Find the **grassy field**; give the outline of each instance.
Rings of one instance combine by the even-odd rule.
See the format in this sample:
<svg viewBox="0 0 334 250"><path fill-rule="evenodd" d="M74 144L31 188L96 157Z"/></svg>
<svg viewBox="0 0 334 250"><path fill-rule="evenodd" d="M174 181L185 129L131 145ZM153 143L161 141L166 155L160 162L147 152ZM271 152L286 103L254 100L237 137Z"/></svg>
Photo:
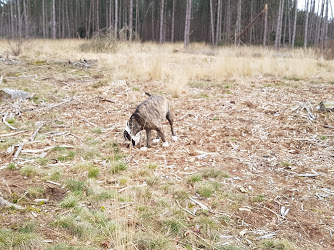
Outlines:
<svg viewBox="0 0 334 250"><path fill-rule="evenodd" d="M330 249L334 248L334 181L334 113L320 112L317 108L321 101L334 101L334 62L325 60L313 50L277 50L254 47L225 47L213 49L203 44L193 44L188 52L183 50L183 44L171 44L127 43L113 44L100 53L94 52L92 43L84 40L32 40L21 45L21 54L12 56L15 44L0 39L0 90L7 88L23 90L34 95L29 100L0 100L0 196L23 209L2 207L0 211L0 249ZM172 143L167 121L163 126L171 146L164 148L159 143L146 151L137 148L129 148L122 135L125 124L138 104L146 98L144 92L164 95L169 99L179 140ZM144 132L141 144L145 144ZM22 149L16 158L20 144Z"/></svg>

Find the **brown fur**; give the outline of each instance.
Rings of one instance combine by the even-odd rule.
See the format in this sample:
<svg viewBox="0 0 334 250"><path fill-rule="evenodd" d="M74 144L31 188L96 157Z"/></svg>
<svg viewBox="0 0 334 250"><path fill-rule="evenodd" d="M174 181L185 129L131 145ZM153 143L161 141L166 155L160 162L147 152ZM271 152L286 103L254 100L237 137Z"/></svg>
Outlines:
<svg viewBox="0 0 334 250"><path fill-rule="evenodd" d="M147 140L146 144L149 148L151 145L151 134L152 130L156 130L158 134L158 138L160 137L164 143L166 141L165 136L163 132L162 123L165 118L169 121L171 128L171 132L174 137L175 135L173 128L173 119L169 109L169 105L167 100L165 97L158 95L153 95L137 106L135 111L130 118L128 124L131 130L131 134L135 135L142 130L146 130ZM126 131L124 131L124 137L130 140L131 136L130 137Z"/></svg>

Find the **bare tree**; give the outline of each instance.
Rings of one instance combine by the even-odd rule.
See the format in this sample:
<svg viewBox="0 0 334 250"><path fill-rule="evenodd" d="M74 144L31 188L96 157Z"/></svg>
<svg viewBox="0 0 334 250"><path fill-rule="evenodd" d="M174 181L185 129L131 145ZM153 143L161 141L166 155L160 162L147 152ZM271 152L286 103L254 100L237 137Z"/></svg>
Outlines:
<svg viewBox="0 0 334 250"><path fill-rule="evenodd" d="M23 12L25 23L25 38L28 38L29 34L29 26L27 8L26 4L26 0L23 0Z"/></svg>
<svg viewBox="0 0 334 250"><path fill-rule="evenodd" d="M280 48L281 40L282 24L282 20L284 5L284 0L280 0L279 7L279 12L277 22L276 30L275 45L275 49L279 49Z"/></svg>
<svg viewBox="0 0 334 250"><path fill-rule="evenodd" d="M321 34L320 43L321 41L321 47L323 50L326 46L324 45L326 45L328 24L328 0L324 0L325 8L325 13L322 21Z"/></svg>
<svg viewBox="0 0 334 250"><path fill-rule="evenodd" d="M136 23L135 27L135 31L138 35L139 33L139 2L140 1L136 0L136 19L135 23Z"/></svg>
<svg viewBox="0 0 334 250"><path fill-rule="evenodd" d="M185 49L188 49L190 40L190 28L191 14L192 0L187 0L186 9L185 29L184 36L184 45Z"/></svg>
<svg viewBox="0 0 334 250"><path fill-rule="evenodd" d="M160 38L159 39L160 43L163 43L163 30L164 24L163 26L164 18L164 0L161 0L160 13L160 36L159 36Z"/></svg>
<svg viewBox="0 0 334 250"><path fill-rule="evenodd" d="M238 46L240 45L240 36L239 36L241 32L241 0L238 0L237 5L237 19L236 23L235 40L235 45Z"/></svg>
<svg viewBox="0 0 334 250"><path fill-rule="evenodd" d="M309 1L307 0L305 2L305 9L306 7L305 12L306 13L305 20L305 28L304 43L304 49L308 48L307 47L308 39L308 29L309 13Z"/></svg>
<svg viewBox="0 0 334 250"><path fill-rule="evenodd" d="M324 11L325 0L324 0L320 1L319 0L319 5L320 3L321 2L321 7L320 18L319 16L316 29L316 33L315 44L318 48L320 41L321 33L322 25L321 25L322 23Z"/></svg>
<svg viewBox="0 0 334 250"><path fill-rule="evenodd" d="M264 27L263 42L263 46L266 46L267 33L268 27L268 4L265 4L265 14Z"/></svg>
<svg viewBox="0 0 334 250"><path fill-rule="evenodd" d="M217 45L220 40L221 20L222 20L221 16L221 12L222 4L221 0L218 0L217 12L217 16L216 33L216 37L215 41Z"/></svg>
<svg viewBox="0 0 334 250"><path fill-rule="evenodd" d="M118 0L115 0L115 26L114 31L115 33L114 34L116 40L118 36L117 37L118 29Z"/></svg>
<svg viewBox="0 0 334 250"><path fill-rule="evenodd" d="M297 20L298 9L297 7L298 3L298 0L295 0L294 3L294 19L293 32L291 46L293 49L295 45L296 30Z"/></svg>
<svg viewBox="0 0 334 250"><path fill-rule="evenodd" d="M211 35L211 39L212 45L213 47L215 43L214 34L214 23L213 19L214 21L213 12L213 5L212 1L214 0L210 0L210 21L211 33L210 31Z"/></svg>
<svg viewBox="0 0 334 250"><path fill-rule="evenodd" d="M175 0L173 0L172 15L172 20L171 35L171 42L174 42L174 38L175 26Z"/></svg>
<svg viewBox="0 0 334 250"><path fill-rule="evenodd" d="M129 40L132 41L132 37L133 21L133 0L130 0L129 13L129 32L130 30L129 35Z"/></svg>
<svg viewBox="0 0 334 250"><path fill-rule="evenodd" d="M226 26L225 30L226 36L226 40L229 40L230 39L231 31L231 17L232 19L231 14L231 0L227 0L226 7Z"/></svg>
<svg viewBox="0 0 334 250"><path fill-rule="evenodd" d="M55 0L53 0L52 3L52 38L55 39L56 39L56 17L55 4Z"/></svg>

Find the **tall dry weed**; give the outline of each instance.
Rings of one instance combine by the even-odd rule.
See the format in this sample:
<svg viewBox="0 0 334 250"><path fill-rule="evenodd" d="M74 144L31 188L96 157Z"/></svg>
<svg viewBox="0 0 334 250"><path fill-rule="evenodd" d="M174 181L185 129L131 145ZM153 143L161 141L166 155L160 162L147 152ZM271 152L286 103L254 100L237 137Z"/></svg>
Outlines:
<svg viewBox="0 0 334 250"><path fill-rule="evenodd" d="M125 79L132 81L159 81L167 85L172 95L179 96L188 82L200 80L213 81L224 81L232 78L268 76L305 79L313 78L321 72L323 80L330 80L334 78L333 62L324 60L312 49L305 50L301 49L290 50L284 49L277 51L269 48L255 47L223 47L214 49L204 44L192 44L188 52L184 52L182 43L160 45L153 43L124 42L118 44L118 49L113 53L82 52L79 48L86 40L67 39L69 40L32 40L28 57L40 60L66 60L97 59L101 70L110 75L114 80ZM0 40L0 53L4 55L8 47L5 40Z"/></svg>

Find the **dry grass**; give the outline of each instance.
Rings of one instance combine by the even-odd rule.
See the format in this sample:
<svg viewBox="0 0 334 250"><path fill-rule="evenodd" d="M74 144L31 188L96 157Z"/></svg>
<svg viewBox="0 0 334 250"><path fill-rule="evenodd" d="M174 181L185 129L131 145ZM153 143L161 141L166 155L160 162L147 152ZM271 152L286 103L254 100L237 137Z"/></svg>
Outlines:
<svg viewBox="0 0 334 250"><path fill-rule="evenodd" d="M30 92L36 92L35 106L29 101L20 103L23 116L15 116L11 122L23 133L10 137L0 137L0 167L5 166L0 172L1 177L7 182L0 181L0 189L6 199L28 207L23 211L1 209L0 224L12 229L0 228L0 247L5 248L31 249L31 244L40 239L53 241L48 246L42 245L38 249L246 249L295 249L297 245L307 249L319 249L334 246L331 240L333 196L325 195L333 184L331 151L333 146L331 131L323 125L331 127L334 119L332 113L320 113L313 109L318 118L310 123L304 109L298 107L297 100L315 107L321 100L333 98L333 62L318 58L312 50L276 51L260 48L211 48L203 44L193 44L189 52L185 53L182 44L164 44L119 43L113 53L82 52L79 48L86 40L64 40L50 41L32 40L18 58L22 63L10 66L0 62L0 69L5 78L0 87L23 88ZM143 90L181 98L171 100L176 129L179 139L167 148L156 145L146 151L135 148L128 149L122 142L122 129L130 113L144 97ZM30 137L35 130L37 121L49 122L38 133L35 141L25 145L23 149L40 149L48 146L71 145L73 149L57 147L46 155L22 153L17 161L10 165L12 155L5 152L8 148ZM98 66L87 69L66 64L66 60L77 61L81 59L98 59ZM36 225L34 230L16 233L25 219L31 221ZM315 178L299 178L296 173L312 173L313 169L321 175ZM6 125L0 122L0 136L12 132ZM291 210L285 218L279 215L282 204ZM69 102L53 108L38 110L61 102L73 96ZM0 54L6 55L6 41L0 41ZM6 101L0 108L0 115L12 106ZM277 233L273 239L258 238L273 231ZM50 198L47 202L35 202L34 198ZM15 78L36 73L37 77ZM50 184L47 180L58 182L60 186ZM169 140L170 132L164 124ZM31 239L23 244L25 238Z"/></svg>
<svg viewBox="0 0 334 250"><path fill-rule="evenodd" d="M193 44L189 53L183 53L182 44L166 44L162 46L148 43L121 43L117 45L117 50L113 53L96 53L80 51L80 45L84 44L87 40L50 40L46 42L42 40L32 40L27 43L20 57L32 57L38 60L66 60L95 59L99 60L99 67L113 79L122 79L145 82L150 81L160 81L167 85L170 92L173 96L178 96L186 90L186 86L189 82L206 80L221 81L246 77L258 77L269 76L296 79L318 80L321 74L321 80L328 81L334 78L334 65L333 61L327 61L320 57L312 50L306 50L300 49L275 51L270 48L252 47L226 47L213 49L205 44ZM0 39L0 53L5 55L11 51L6 41Z"/></svg>

